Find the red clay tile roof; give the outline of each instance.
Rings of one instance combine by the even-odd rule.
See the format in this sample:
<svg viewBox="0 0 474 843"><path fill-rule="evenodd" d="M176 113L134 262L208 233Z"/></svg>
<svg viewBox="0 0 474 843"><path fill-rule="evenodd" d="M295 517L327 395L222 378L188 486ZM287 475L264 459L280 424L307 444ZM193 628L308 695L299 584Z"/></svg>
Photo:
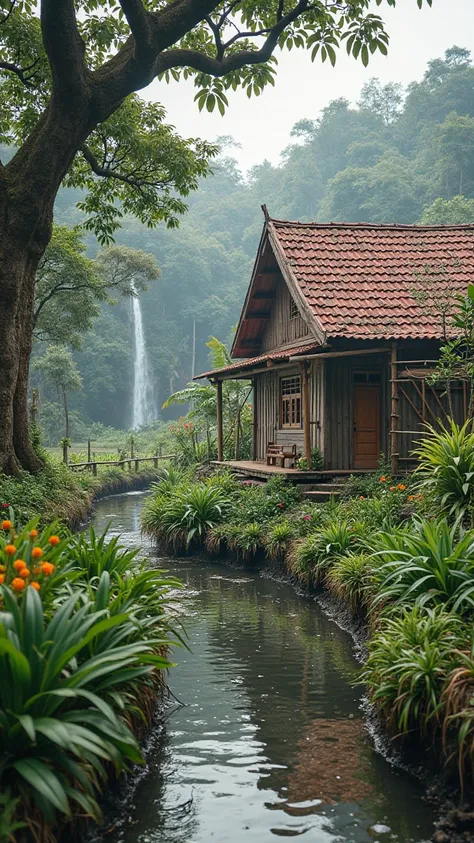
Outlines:
<svg viewBox="0 0 474 843"><path fill-rule="evenodd" d="M286 262L305 297L310 310L317 319L327 338L336 337L370 340L377 339L442 338L442 319L430 296L425 300L415 297L424 285L417 280L417 276L429 280L430 289L438 296L449 288L455 292L465 293L468 284L474 282L474 225L437 227L393 225L300 223L270 220L267 224L270 238L275 235Z"/></svg>
<svg viewBox="0 0 474 843"><path fill-rule="evenodd" d="M262 363L272 360L286 359L315 350L320 346L313 341L311 344L301 345L294 348L271 352L252 358L243 359L222 368L203 373L194 377L194 380L196 380L230 372L243 370L247 368L251 368Z"/></svg>

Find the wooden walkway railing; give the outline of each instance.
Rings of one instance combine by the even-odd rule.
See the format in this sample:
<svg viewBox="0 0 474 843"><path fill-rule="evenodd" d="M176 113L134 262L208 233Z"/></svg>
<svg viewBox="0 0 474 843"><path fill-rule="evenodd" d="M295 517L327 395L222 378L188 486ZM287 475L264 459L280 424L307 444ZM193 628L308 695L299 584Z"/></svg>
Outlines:
<svg viewBox="0 0 474 843"><path fill-rule="evenodd" d="M158 468L158 462L165 460L174 460L176 455L156 455L151 457L127 457L122 459L101 461L99 460L77 463L69 463L68 467L73 470L92 470L93 475L97 476L97 466L117 466L125 470L127 465L130 471L134 463L135 472L138 472L140 463L152 462L155 468Z"/></svg>

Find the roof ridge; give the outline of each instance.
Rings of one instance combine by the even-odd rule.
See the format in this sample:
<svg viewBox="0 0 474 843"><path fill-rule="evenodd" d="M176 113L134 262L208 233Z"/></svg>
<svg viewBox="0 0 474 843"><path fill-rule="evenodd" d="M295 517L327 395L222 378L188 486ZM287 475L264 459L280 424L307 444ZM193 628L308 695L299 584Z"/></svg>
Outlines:
<svg viewBox="0 0 474 843"><path fill-rule="evenodd" d="M277 227L281 226L326 229L359 229L382 230L423 231L442 231L451 230L474 231L474 223L454 224L450 224L444 225L440 224L432 225L389 223L347 222L306 222L287 220L283 220L269 217L268 221Z"/></svg>

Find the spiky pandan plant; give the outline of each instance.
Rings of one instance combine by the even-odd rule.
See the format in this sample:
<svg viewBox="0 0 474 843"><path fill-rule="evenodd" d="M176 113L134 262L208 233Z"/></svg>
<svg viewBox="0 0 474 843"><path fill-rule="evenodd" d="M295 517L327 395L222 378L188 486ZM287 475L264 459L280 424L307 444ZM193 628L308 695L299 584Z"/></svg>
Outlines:
<svg viewBox="0 0 474 843"><path fill-rule="evenodd" d="M142 526L146 533L170 545L176 550L188 548L193 543L200 543L204 541L207 532L222 521L229 508L231 502L221 487L194 483L187 487L178 487L167 495L159 493L147 501L142 514Z"/></svg>
<svg viewBox="0 0 474 843"><path fill-rule="evenodd" d="M0 770L0 786L20 798L19 817L27 823L34 824L39 815L50 826L78 811L99 821L100 813L97 796L101 781L107 777L109 763L118 773L130 764L141 762L141 755L137 741L121 715L127 706L123 693L135 686L135 706L140 684L148 679L156 667L162 668L170 664L155 651L162 642L153 640L124 642L123 631L131 619L127 611L110 616L106 608L98 609L92 601L86 601L78 608L77 592L59 606L49 620L45 616L40 595L29 587L23 601L18 601L7 586L0 586L4 610L0 615L0 668L2 675L0 686L0 752L2 759ZM114 641L106 638L113 630L119 631Z"/></svg>
<svg viewBox="0 0 474 843"><path fill-rule="evenodd" d="M407 605L415 603L422 606L442 605L448 610L462 614L474 612L474 531L463 532L458 523L451 527L445 519L434 521L416 519L407 527L377 534L373 546L376 556L383 562L377 572L379 584L378 592L374 599L374 606L400 604Z"/></svg>
<svg viewBox="0 0 474 843"><path fill-rule="evenodd" d="M472 428L472 420L468 420L462 427L450 419L449 427L442 427L439 431L428 425L426 434L414 454L420 462L416 472L420 479L420 485L433 495L438 506L450 517L455 518L466 515L474 500L474 432Z"/></svg>

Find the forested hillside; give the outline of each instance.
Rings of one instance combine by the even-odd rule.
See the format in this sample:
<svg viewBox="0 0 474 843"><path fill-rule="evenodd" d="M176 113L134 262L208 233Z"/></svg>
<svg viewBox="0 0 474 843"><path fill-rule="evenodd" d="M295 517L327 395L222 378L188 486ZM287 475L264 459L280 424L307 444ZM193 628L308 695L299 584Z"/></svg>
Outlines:
<svg viewBox="0 0 474 843"><path fill-rule="evenodd" d="M206 341L211 334L228 340L238 317L263 221L260 205L265 202L272 216L299 220L450 223L474 221L474 70L469 51L454 47L442 58L431 61L422 80L413 82L406 91L396 84L381 85L376 78L366 84L355 107L343 98L330 102L317 119L300 121L293 129L291 145L283 151L279 167L265 162L243 175L232 157L232 139L221 139L221 154L214 165L214 175L202 181L199 191L189 196L189 209L178 230L148 229L134 219L125 218L115 241L154 255L162 273L142 298L147 343L156 379L158 405L206 365ZM82 436L86 428L78 422L78 417L128 429L131 420L132 344L129 301L122 300L114 306L102 304L101 312L74 355L84 386L72 398L74 435ZM80 221L80 215L75 206L79 193L63 189L57 203L56 222L71 225ZM90 256L94 256L98 246L87 238ZM52 406L46 421L53 433Z"/></svg>

